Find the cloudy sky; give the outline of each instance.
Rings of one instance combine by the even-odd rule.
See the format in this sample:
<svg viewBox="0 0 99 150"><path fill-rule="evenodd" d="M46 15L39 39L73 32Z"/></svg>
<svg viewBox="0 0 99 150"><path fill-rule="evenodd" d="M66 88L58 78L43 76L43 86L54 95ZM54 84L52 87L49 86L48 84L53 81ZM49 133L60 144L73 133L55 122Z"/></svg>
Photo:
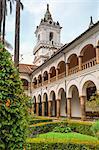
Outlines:
<svg viewBox="0 0 99 150"><path fill-rule="evenodd" d="M46 8L47 2L50 6L50 11L52 15L54 21L59 21L60 25L63 27L61 33L61 41L63 44L67 43L71 41L87 29L90 21L90 16L93 16L93 19L94 23L98 21L99 19L99 0L21 0L21 1L24 5L24 9L25 10L21 11L21 37L20 52L20 56L22 53L23 57L23 59L22 61L20 57L20 62L23 63L28 63L32 64L34 58L33 53L33 47L35 46L36 42L36 38L34 33L37 25L39 25L41 18L43 18L46 11ZM6 23L6 38L12 45L14 49L14 35L15 27L14 29L15 23L15 6L13 6L13 13L12 15L8 15ZM13 50L9 51L13 54Z"/></svg>

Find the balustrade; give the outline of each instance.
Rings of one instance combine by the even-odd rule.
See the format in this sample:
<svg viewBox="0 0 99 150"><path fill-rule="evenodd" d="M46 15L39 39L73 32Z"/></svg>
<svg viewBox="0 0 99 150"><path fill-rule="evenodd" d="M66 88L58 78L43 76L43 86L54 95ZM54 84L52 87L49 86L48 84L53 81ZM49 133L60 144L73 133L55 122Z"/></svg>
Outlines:
<svg viewBox="0 0 99 150"><path fill-rule="evenodd" d="M76 66L70 69L69 70L69 75L77 73L79 70L79 66Z"/></svg>
<svg viewBox="0 0 99 150"><path fill-rule="evenodd" d="M60 79L64 77L65 77L65 72L64 72L60 74L58 74L58 79Z"/></svg>
<svg viewBox="0 0 99 150"><path fill-rule="evenodd" d="M96 57L82 64L82 67L81 65L82 70L92 67L95 65L96 65ZM52 82L53 82L57 80L65 77L65 72L64 72L60 74L59 73L57 78L56 80L56 76L55 76L51 78L50 78L49 82L50 81L49 83ZM70 73L68 75L74 74L78 72L79 70L79 66L76 66L74 67L70 69L69 70L68 72ZM44 81L42 82L44 83L39 83L37 87L37 85L33 85L33 87L34 89L43 85L44 85L48 84L48 81L48 80ZM25 90L28 90L28 87L24 86Z"/></svg>
<svg viewBox="0 0 99 150"><path fill-rule="evenodd" d="M51 78L50 77L50 82L52 82L56 81L56 76L55 76Z"/></svg>
<svg viewBox="0 0 99 150"><path fill-rule="evenodd" d="M96 57L82 64L82 70L92 67L95 65L96 65Z"/></svg>

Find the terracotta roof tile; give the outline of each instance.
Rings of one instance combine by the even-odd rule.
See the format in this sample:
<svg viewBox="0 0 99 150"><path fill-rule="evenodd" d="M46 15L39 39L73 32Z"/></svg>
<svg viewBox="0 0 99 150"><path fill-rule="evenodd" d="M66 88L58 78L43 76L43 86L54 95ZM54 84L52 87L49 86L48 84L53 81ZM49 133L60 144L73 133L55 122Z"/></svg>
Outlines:
<svg viewBox="0 0 99 150"><path fill-rule="evenodd" d="M38 67L34 65L24 64L19 64L19 72L21 73L25 73L29 74L32 73L33 70L37 68Z"/></svg>

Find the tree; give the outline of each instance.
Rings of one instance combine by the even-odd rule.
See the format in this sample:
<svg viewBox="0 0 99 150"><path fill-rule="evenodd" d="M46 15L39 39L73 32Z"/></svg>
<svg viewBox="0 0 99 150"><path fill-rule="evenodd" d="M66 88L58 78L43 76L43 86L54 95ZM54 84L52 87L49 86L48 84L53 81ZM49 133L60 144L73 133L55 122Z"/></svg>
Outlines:
<svg viewBox="0 0 99 150"><path fill-rule="evenodd" d="M6 22L7 8L7 2L11 3L10 4L10 15L12 12L12 2L14 2L14 0L3 0L3 45L5 41L5 26Z"/></svg>
<svg viewBox="0 0 99 150"><path fill-rule="evenodd" d="M7 9L7 2L9 2L10 6L10 15L12 12L12 3L14 3L14 0L0 0L0 39L2 34L1 33L2 29L3 31L3 38L0 40L3 40L3 45L5 41L5 25L6 21Z"/></svg>
<svg viewBox="0 0 99 150"><path fill-rule="evenodd" d="M14 55L14 59L15 65L18 69L19 65L19 57L20 43L20 8L23 10L24 7L20 0L16 0L16 15L15 28L15 44Z"/></svg>
<svg viewBox="0 0 99 150"><path fill-rule="evenodd" d="M95 112L93 111L99 112L99 95L97 94L93 94L95 95L91 96L90 100L86 102L86 105L89 107L87 108L91 108L93 112Z"/></svg>
<svg viewBox="0 0 99 150"><path fill-rule="evenodd" d="M19 79L19 74L14 65L11 59L11 57L8 51L6 51L0 44L0 149L5 150L23 150L23 146L25 142L27 130L28 123L27 125L28 119L27 107L26 105L28 100L26 96L23 94L24 92L22 88L22 83L20 77Z"/></svg>

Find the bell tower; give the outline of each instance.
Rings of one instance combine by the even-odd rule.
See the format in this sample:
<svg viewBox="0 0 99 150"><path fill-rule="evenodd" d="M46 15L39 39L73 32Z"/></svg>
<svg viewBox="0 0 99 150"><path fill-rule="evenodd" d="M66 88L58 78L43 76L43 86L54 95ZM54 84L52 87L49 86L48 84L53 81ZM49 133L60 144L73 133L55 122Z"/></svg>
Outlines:
<svg viewBox="0 0 99 150"><path fill-rule="evenodd" d="M43 19L41 19L41 21L39 25L39 26L36 27L35 36L36 34L37 41L36 46L34 48L33 52L35 57L34 60L34 64L38 66L39 66L43 63L55 53L62 45L60 42L60 36L61 28L62 28L57 20L57 22L55 22L53 21L52 16L49 9L49 4L47 4L47 9Z"/></svg>

